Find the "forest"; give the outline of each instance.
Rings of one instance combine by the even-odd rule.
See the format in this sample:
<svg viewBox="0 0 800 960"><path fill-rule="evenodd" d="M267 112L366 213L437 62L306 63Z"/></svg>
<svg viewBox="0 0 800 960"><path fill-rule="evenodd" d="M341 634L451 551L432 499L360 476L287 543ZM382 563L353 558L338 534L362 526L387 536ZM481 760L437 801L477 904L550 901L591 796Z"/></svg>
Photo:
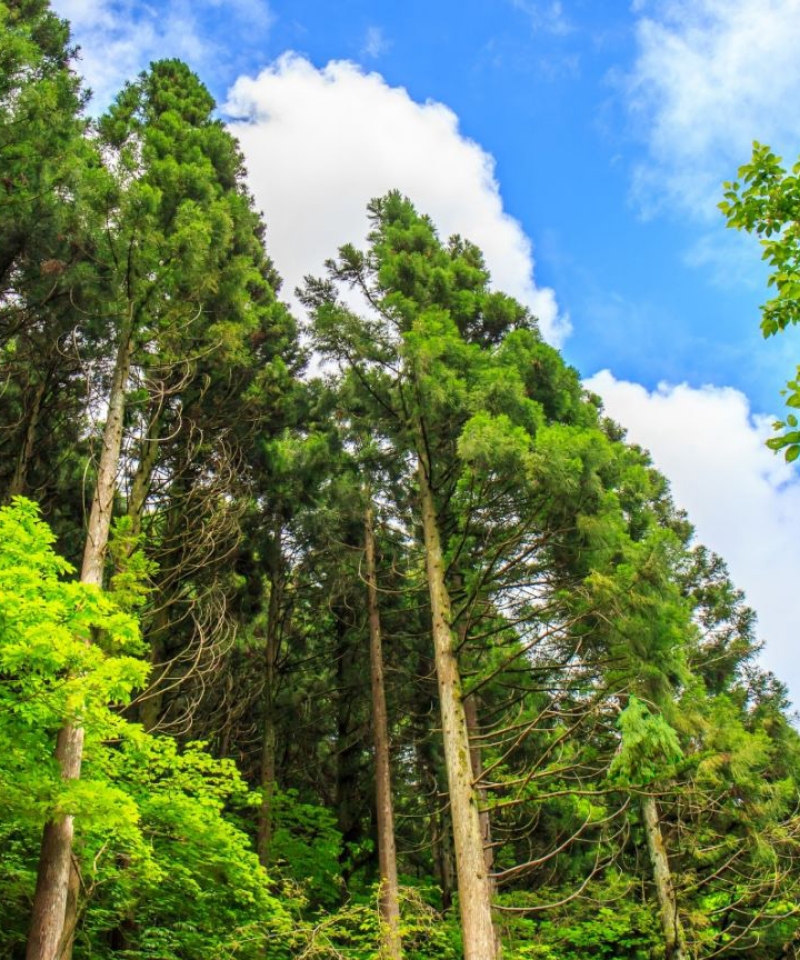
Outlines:
<svg viewBox="0 0 800 960"><path fill-rule="evenodd" d="M429 218L397 191L370 201L368 245L343 245L299 291L303 317L288 308L245 177L243 158L202 81L179 60L161 60L125 86L105 114L90 119L68 26L43 0L0 0L0 955L9 960L402 960L711 960L786 960L800 955L800 743L782 683L760 666L755 616L720 558L695 540L689 518L674 506L667 482L542 336L530 311L493 287L480 250L464 237L442 238ZM727 201L734 227L756 228L739 207L737 183ZM798 455L792 413L776 446Z"/></svg>

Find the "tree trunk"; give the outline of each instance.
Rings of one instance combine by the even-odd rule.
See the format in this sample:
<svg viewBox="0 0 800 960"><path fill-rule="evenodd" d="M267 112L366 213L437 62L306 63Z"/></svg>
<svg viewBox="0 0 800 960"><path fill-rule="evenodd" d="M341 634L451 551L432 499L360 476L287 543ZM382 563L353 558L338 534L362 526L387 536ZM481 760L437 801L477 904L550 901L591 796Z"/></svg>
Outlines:
<svg viewBox="0 0 800 960"><path fill-rule="evenodd" d="M370 656L372 706L372 726L375 762L375 780L379 865L381 885L380 908L382 921L381 942L381 956L387 960L401 960L402 952L400 929L399 894L391 785L388 719L384 684L382 642L378 597L374 533L372 523L372 507L370 503L365 512L365 548Z"/></svg>
<svg viewBox="0 0 800 960"><path fill-rule="evenodd" d="M367 808L372 806L365 795L362 782L362 773L367 734L365 711L367 706L363 694L363 666L359 649L354 641L355 611L352 594L348 593L335 599L331 605L335 621L336 705L336 790L335 797L338 829L342 837L340 864L344 883L342 891L344 896L351 876L368 858L373 859L364 848L364 818ZM352 546L360 545L360 534Z"/></svg>
<svg viewBox="0 0 800 960"><path fill-rule="evenodd" d="M455 875L452 829L452 822L447 815L448 811L443 810L436 813L436 830L437 844L435 849L437 874L442 892L442 908L445 913L452 909L457 882Z"/></svg>
<svg viewBox="0 0 800 960"><path fill-rule="evenodd" d="M58 820L48 821L44 827L32 914L31 929L27 945L26 960L69 960L77 915L77 896L70 896L70 890L77 895L77 873L71 882L72 861L73 816L67 815ZM109 398L108 410L81 571L81 583L102 587L104 562L108 541L122 440L125 395L132 355L132 321L130 316L122 328ZM84 737L82 729L66 725L58 734L56 753L63 780L79 780Z"/></svg>
<svg viewBox="0 0 800 960"><path fill-rule="evenodd" d="M478 800L470 757L470 745L461 691L461 682L451 624L450 598L445 583L439 532L427 464L420 455L418 471L427 574L431 605L433 642L440 701L443 739L453 831L465 960L496 960L499 954L491 913L491 888L484 858Z"/></svg>
<svg viewBox="0 0 800 960"><path fill-rule="evenodd" d="M443 809L441 800L447 794L442 780L446 778L438 751L441 745L427 736L427 724L424 729L418 729L413 733L417 776L421 794L431 798L427 816L427 831L430 838L433 873L441 892L442 912L448 912L452 906L455 881L449 811ZM423 695L413 708L419 717L429 717L438 707L438 695L429 697ZM415 668L418 677L432 677L434 672L433 662L423 656ZM423 875L427 873L427 869L422 867Z"/></svg>
<svg viewBox="0 0 800 960"><path fill-rule="evenodd" d="M123 422L125 410L125 392L130 370L133 344L132 339L132 324L130 318L123 327L110 391L106 424L103 435L102 447L88 527L81 572L81 582L102 587L105 556L108 543L123 433Z"/></svg>
<svg viewBox="0 0 800 960"><path fill-rule="evenodd" d="M664 939L666 960L689 960L683 927L679 916L673 883L661 829L656 801L653 796L642 796L641 807L659 907L660 920Z"/></svg>
<svg viewBox="0 0 800 960"><path fill-rule="evenodd" d="M494 884L491 875L494 863L494 853L491 836L491 826L489 812L486 808L486 790L481 786L480 782L483 772L482 751L478 738L480 730L478 718L476 696L472 695L464 698L464 707L470 744L470 754L473 772L476 784L476 790L480 803L480 811L479 815L484 854L484 860L492 892L494 892Z"/></svg>
<svg viewBox="0 0 800 960"><path fill-rule="evenodd" d="M267 618L264 689L262 701L264 726L262 738L262 750L260 776L262 795L257 828L257 850L261 866L268 867L273 829L273 810L276 781L276 753L277 749L275 703L275 691L278 657L280 645L280 621L283 590L283 565L281 551L281 524L276 522L273 534L274 545L269 559L270 593Z"/></svg>
<svg viewBox="0 0 800 960"><path fill-rule="evenodd" d="M127 512L131 519L133 527L133 533L138 534L141 530L142 517L149 493L154 469L158 459L160 444L158 433L161 415L161 409L159 405L148 423L146 435L142 440L138 467L131 486Z"/></svg>
<svg viewBox="0 0 800 960"><path fill-rule="evenodd" d="M33 907L30 932L27 945L26 960L61 960L67 941L72 939L72 929L68 928L65 935L65 919L68 899L74 825L72 816L68 815L56 821L49 821L44 827ZM64 727L59 731L55 753L61 768L61 776L66 780L79 779L84 734L82 728Z"/></svg>
<svg viewBox="0 0 800 960"><path fill-rule="evenodd" d="M20 496L24 494L27 488L27 481L28 467L34 452L40 417L41 407L46 388L46 379L44 376L37 385L34 392L33 403L28 419L25 434L25 438L17 462L14 474L10 483L8 497Z"/></svg>

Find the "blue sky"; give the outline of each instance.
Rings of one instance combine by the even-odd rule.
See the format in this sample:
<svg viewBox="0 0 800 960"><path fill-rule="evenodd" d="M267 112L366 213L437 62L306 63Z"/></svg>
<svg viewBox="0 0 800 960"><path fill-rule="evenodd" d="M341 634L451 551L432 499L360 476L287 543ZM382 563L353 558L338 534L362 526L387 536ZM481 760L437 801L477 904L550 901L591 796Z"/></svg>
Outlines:
<svg viewBox="0 0 800 960"><path fill-rule="evenodd" d="M364 236L363 207L370 196L397 185L440 224L443 233L462 231L484 247L496 283L531 304L549 337L672 480L676 500L688 509L701 539L722 554L758 612L767 645L765 662L800 695L793 592L800 576L800 479L762 447L773 414L780 412L779 391L800 357L796 333L763 342L758 325L765 276L756 241L729 233L716 209L722 185L748 157L752 139L761 139L794 160L800 150L800 0L461 0L388 2L296 0L168 0L156 7L130 0L55 0L83 48L82 69L101 109L123 82L154 58L177 55L188 61L212 90L242 143L257 201L266 214L270 251L286 280L285 295L341 243Z"/></svg>

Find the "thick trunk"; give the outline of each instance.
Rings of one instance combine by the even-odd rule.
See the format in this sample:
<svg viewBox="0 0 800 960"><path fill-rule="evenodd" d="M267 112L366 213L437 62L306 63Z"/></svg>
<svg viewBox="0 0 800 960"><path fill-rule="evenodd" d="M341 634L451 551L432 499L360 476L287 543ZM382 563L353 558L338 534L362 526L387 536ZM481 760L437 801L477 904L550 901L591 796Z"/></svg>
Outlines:
<svg viewBox="0 0 800 960"><path fill-rule="evenodd" d="M491 841L491 827L489 813L486 807L486 791L481 782L483 771L483 765L478 714L478 705L477 694L465 696L463 702L468 734L470 743L470 755L476 791L480 804L479 814L484 851L484 859L490 879L491 893L494 894L495 884L491 874L494 863L494 853ZM462 616L458 622L457 631L459 649L463 648L467 642L469 624L467 616ZM459 574L454 579L459 589L463 588L463 580Z"/></svg>
<svg viewBox="0 0 800 960"><path fill-rule="evenodd" d="M41 407L46 388L46 381L43 377L35 389L32 406L29 415L23 444L17 462L14 474L10 483L8 495L9 499L15 496L21 496L26 492L28 468L34 453L37 433L39 426Z"/></svg>
<svg viewBox="0 0 800 960"><path fill-rule="evenodd" d="M370 504L365 514L365 549L370 655L372 706L372 726L374 750L379 865L381 882L380 910L383 923L382 928L381 957L387 960L400 960L402 953L400 930L399 895L391 784L388 721L384 682L381 627L379 610L374 535L372 523L372 509Z"/></svg>
<svg viewBox="0 0 800 960"><path fill-rule="evenodd" d="M473 772L476 783L476 791L479 798L481 810L479 815L484 853L484 860L492 889L495 889L491 874L494 864L494 854L491 836L491 826L489 813L486 807L486 789L480 785L483 772L482 752L479 739L480 730L478 718L476 696L465 697L464 707L470 744L470 754Z"/></svg>
<svg viewBox="0 0 800 960"><path fill-rule="evenodd" d="M69 815L45 824L41 846L30 931L27 945L26 960L61 960L67 941L72 939L72 925L65 930L74 828L73 817ZM82 756L83 729L65 726L58 734L56 756L64 779L79 779Z"/></svg>
<svg viewBox="0 0 800 960"><path fill-rule="evenodd" d="M283 577L280 534L281 526L277 523L273 533L274 545L269 561L270 593L267 618L263 704L263 719L262 750L260 776L262 795L257 828L257 852L262 866L268 866L273 830L273 811L276 782L276 754L277 748L275 702L275 692L278 656L280 645L280 622L283 588Z"/></svg>
<svg viewBox="0 0 800 960"><path fill-rule="evenodd" d="M60 960L72 960L75 935L77 928L79 902L81 883L79 873L73 860L70 870L65 915L65 923L63 937L63 948L60 955Z"/></svg>
<svg viewBox="0 0 800 960"><path fill-rule="evenodd" d="M689 960L683 927L680 918L671 873L661 830L656 800L651 796L642 796L641 807L659 907L659 914L664 939L666 960Z"/></svg>
<svg viewBox="0 0 800 960"><path fill-rule="evenodd" d="M106 424L104 430L96 483L90 514L81 572L81 582L102 586L104 564L110 528L123 433L123 424L125 409L125 392L130 370L132 351L132 328L129 321L123 328L111 385Z"/></svg>
<svg viewBox="0 0 800 960"><path fill-rule="evenodd" d="M70 889L77 894L77 876L70 882L74 825L72 816L66 816L58 820L46 822L43 833L26 960L64 960L69 957L77 916L77 896L70 896ZM102 587L104 562L108 541L122 440L125 394L132 354L132 326L128 321L122 329L109 398L108 413L103 435L102 448L88 528L81 574L81 582ZM81 728L66 726L58 734L56 753L64 780L76 780L80 775L84 735Z"/></svg>
<svg viewBox="0 0 800 960"><path fill-rule="evenodd" d="M484 859L478 800L471 763L469 738L461 691L461 682L451 624L450 598L446 587L437 519L426 464L421 456L418 470L427 574L431 605L433 641L441 712L443 739L453 831L465 960L495 960L499 955L491 913L491 887Z"/></svg>

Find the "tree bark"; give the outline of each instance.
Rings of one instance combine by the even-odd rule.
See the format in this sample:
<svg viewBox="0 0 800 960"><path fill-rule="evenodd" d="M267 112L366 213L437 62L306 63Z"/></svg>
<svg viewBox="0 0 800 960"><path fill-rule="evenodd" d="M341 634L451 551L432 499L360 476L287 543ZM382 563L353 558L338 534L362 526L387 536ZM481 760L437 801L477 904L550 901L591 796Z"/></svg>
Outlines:
<svg viewBox="0 0 800 960"><path fill-rule="evenodd" d="M30 929L25 960L59 960L63 955L67 940L71 940L71 929L65 934L65 918L67 907L74 827L73 817L69 815L45 824L42 840ZM74 727L64 727L59 731L55 753L64 779L79 779L82 758L83 729Z"/></svg>
<svg viewBox="0 0 800 960"><path fill-rule="evenodd" d="M46 389L46 378L43 377L37 385L34 394L33 401L26 428L24 441L17 462L14 474L10 483L8 495L9 499L23 495L27 488L27 478L29 465L34 453L40 417L42 403Z"/></svg>
<svg viewBox="0 0 800 960"><path fill-rule="evenodd" d="M479 816L484 854L484 860L492 892L494 892L494 884L491 874L494 864L494 853L491 836L491 826L489 812L486 808L486 790L482 787L480 782L483 772L482 751L478 737L480 732L478 719L476 695L465 697L464 702L465 715L470 743L470 755L476 786L476 790L480 803L480 809Z"/></svg>
<svg viewBox="0 0 800 960"><path fill-rule="evenodd" d="M78 876L72 864L73 816L67 815L46 823L43 832L26 960L69 960L77 915ZM86 539L80 582L102 587L105 555L107 549L122 440L125 405L125 390L129 376L132 354L132 313L122 327L109 397L108 412L102 440L102 448ZM56 753L63 780L77 780L80 776L84 736L83 729L67 724L58 734Z"/></svg>
<svg viewBox="0 0 800 960"><path fill-rule="evenodd" d="M81 582L103 587L104 564L110 529L122 441L125 406L125 391L130 371L133 344L131 319L123 325L110 391L107 416L102 442L102 447L88 527L81 572Z"/></svg>
<svg viewBox="0 0 800 960"><path fill-rule="evenodd" d="M283 565L281 551L281 523L276 521L273 531L273 544L268 561L270 584L270 592L267 617L264 688L262 699L264 727L262 737L262 750L260 776L262 795L257 827L257 850L260 863L266 868L269 862L273 828L273 811L276 782L276 758L277 748L275 702L275 692L278 656L280 647L280 621L283 592Z"/></svg>
<svg viewBox="0 0 800 960"><path fill-rule="evenodd" d="M138 467L132 483L128 504L128 514L131 518L133 529L133 533L138 534L141 530L142 518L149 493L153 474L158 458L160 447L160 440L158 433L161 415L160 405L149 421L146 434L142 440Z"/></svg>
<svg viewBox="0 0 800 960"><path fill-rule="evenodd" d="M478 799L470 756L470 746L451 622L450 600L445 581L439 531L429 476L429 466L420 454L418 468L422 521L432 618L432 630L441 713L443 738L456 860L460 910L465 960L496 960L499 954L491 913L491 888L484 858Z"/></svg>
<svg viewBox="0 0 800 960"><path fill-rule="evenodd" d="M343 881L342 894L346 895L348 884L353 873L364 863L374 859L364 847L365 829L365 814L372 806L365 793L362 777L364 766L363 759L368 738L368 722L365 715L367 704L363 694L363 666L354 631L357 616L353 603L353 594L349 592L336 597L331 606L335 622L336 704L336 776L335 799L338 829L342 837L340 864ZM361 546L359 531L351 546Z"/></svg>
<svg viewBox="0 0 800 960"><path fill-rule="evenodd" d="M661 829L656 801L653 796L642 796L641 807L659 907L659 914L664 939L666 960L689 960L684 931L680 918L671 874Z"/></svg>
<svg viewBox="0 0 800 960"><path fill-rule="evenodd" d="M387 960L401 960L402 954L400 927L399 895L390 766L390 747L383 667L382 640L378 595L376 555L371 502L365 511L365 550L368 612L372 705L372 724L375 764L375 780L379 865L381 885L380 898L380 909L382 921L381 940L381 956Z"/></svg>

